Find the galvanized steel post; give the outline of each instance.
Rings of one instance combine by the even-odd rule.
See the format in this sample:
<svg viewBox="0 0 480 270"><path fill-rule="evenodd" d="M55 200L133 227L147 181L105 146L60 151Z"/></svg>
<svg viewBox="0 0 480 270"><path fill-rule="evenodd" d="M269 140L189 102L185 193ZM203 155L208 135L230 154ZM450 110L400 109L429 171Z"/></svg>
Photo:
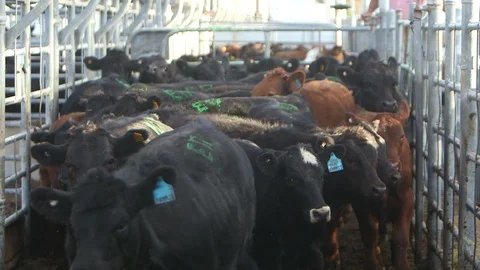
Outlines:
<svg viewBox="0 0 480 270"><path fill-rule="evenodd" d="M48 78L49 93L46 100L46 121L47 125L50 125L56 120L58 111L58 66L56 59L58 59L58 41L57 37L58 29L58 24L56 20L58 16L58 0L50 0L50 4L48 8L47 14L48 36L48 74L47 78Z"/></svg>
<svg viewBox="0 0 480 270"><path fill-rule="evenodd" d="M403 39L403 28L404 30L403 24L401 20L402 11L400 10L396 10L395 13L395 23L394 21L395 29L395 43L394 41L395 47L395 56L397 60L401 63L404 63L406 59L403 59L403 58L402 54L405 47L404 48ZM398 75L400 75L401 71L401 67L398 70Z"/></svg>
<svg viewBox="0 0 480 270"><path fill-rule="evenodd" d="M443 233L443 265L444 269L449 269L452 267L453 253L453 239L450 229L453 224L453 206L454 204L453 191L449 184L449 180L454 179L454 144L450 142L450 138L454 138L455 124L454 120L455 112L455 94L453 90L449 85L454 83L453 79L454 65L454 36L450 24L454 22L455 15L454 0L445 0L445 22L446 26L444 34L445 38L445 86L444 90L445 96L443 112L444 126L444 151L443 155L444 173L444 193L443 208L444 212Z"/></svg>
<svg viewBox="0 0 480 270"><path fill-rule="evenodd" d="M415 261L420 263L422 256L422 246L421 242L423 237L422 233L423 211L423 195L424 183L423 174L424 166L423 149L424 135L423 130L424 126L423 122L424 110L423 106L425 98L423 78L423 44L421 24L422 10L417 6L414 11L413 26L412 33L413 31L414 47L413 55L414 61L414 69L415 73L413 93L414 99L415 127L415 193Z"/></svg>
<svg viewBox="0 0 480 270"><path fill-rule="evenodd" d="M466 252L473 251L475 246L475 218L473 214L467 211L467 198L473 201L475 186L475 170L476 162L471 162L468 158L467 153L477 153L477 137L478 133L477 126L477 106L476 101L469 99L469 92L471 89L471 81L473 64L472 61L472 36L471 32L468 28L468 24L472 21L472 16L473 0L462 0L462 15L461 34L462 38L461 51L461 101L460 124L460 155L459 178L460 191L459 202L459 236L458 249L459 269L466 269L467 265L466 256Z"/></svg>
<svg viewBox="0 0 480 270"><path fill-rule="evenodd" d="M0 62L0 135L0 270L5 269L5 221L6 217L5 206L5 139L5 96L6 65L5 58L5 54L6 48L5 44L6 20L7 20L5 7L6 5L5 0L0 0L0 38Z"/></svg>
<svg viewBox="0 0 480 270"><path fill-rule="evenodd" d="M438 0L428 0L428 31L427 29L428 41L427 47L428 79L427 86L424 92L427 92L427 102L428 110L427 114L428 118L426 134L428 139L427 142L427 169L428 209L427 221L428 237L427 259L432 269L438 269L439 263L434 247L439 241L437 237L438 216L434 206L438 200L438 176L436 172L436 168L439 164L438 136L436 132L439 127L439 104L441 104L439 88L436 85L438 66L437 62L439 57L437 38L437 32L434 27L437 22L437 18Z"/></svg>
<svg viewBox="0 0 480 270"><path fill-rule="evenodd" d="M31 168L30 149L31 143L30 139L31 119L31 100L30 96L31 88L31 58L30 50L31 44L31 31L29 25L24 31L23 42L24 50L24 64L22 70L23 87L21 95L22 95L21 109L22 113L21 120L21 128L25 133L25 138L21 144L21 169L27 171ZM24 217L24 252L27 256L29 253L30 239L30 209L29 205L30 201L29 198L31 177L30 173L27 173L22 179L21 185L22 191L21 197L22 201L22 208L28 209L27 210ZM22 6L24 15L30 12L30 0L25 0Z"/></svg>
<svg viewBox="0 0 480 270"><path fill-rule="evenodd" d="M264 55L266 59L270 58L271 50L270 51L271 43L271 33L270 31L266 31L264 32L265 38L265 50Z"/></svg>
<svg viewBox="0 0 480 270"><path fill-rule="evenodd" d="M385 50L386 56L385 54L385 59L387 59L391 56L395 56L395 52L396 44L395 40L396 34L395 36L396 24L396 15L394 10L389 10L385 12L386 18L386 24L385 33L386 39L385 46L386 44Z"/></svg>

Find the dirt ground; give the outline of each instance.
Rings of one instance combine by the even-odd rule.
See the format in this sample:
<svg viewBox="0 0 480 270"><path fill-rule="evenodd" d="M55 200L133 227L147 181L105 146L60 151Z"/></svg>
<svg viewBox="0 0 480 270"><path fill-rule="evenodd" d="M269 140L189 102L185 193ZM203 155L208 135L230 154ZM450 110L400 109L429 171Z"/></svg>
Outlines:
<svg viewBox="0 0 480 270"><path fill-rule="evenodd" d="M33 241L40 241L41 245L37 245L36 251L34 251L31 258L26 260L22 260L14 270L29 270L33 269L38 270L64 270L68 269L63 256L63 248L60 242L55 243L40 236ZM363 270L362 261L363 261L362 254L362 245L358 231L357 223L353 215L351 219L340 231L339 238L340 241L342 262L345 270ZM390 249L388 241L387 243L383 243L381 247L384 261L388 270L390 263ZM412 269L416 269L420 270L427 269L422 265L418 265L414 268L413 255L411 249L409 249L409 259ZM51 227L50 227L50 233L56 229ZM39 231L43 231L42 226L40 226ZM38 217L35 217L36 220L42 220ZM48 245L45 248L44 244Z"/></svg>

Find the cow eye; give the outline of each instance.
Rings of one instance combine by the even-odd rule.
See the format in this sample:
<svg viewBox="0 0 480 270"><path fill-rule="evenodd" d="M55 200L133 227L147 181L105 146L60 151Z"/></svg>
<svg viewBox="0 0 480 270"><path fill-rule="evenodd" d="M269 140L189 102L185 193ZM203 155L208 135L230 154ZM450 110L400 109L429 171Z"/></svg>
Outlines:
<svg viewBox="0 0 480 270"><path fill-rule="evenodd" d="M288 180L288 184L294 185L295 183L296 185L296 181L295 178L291 177L289 177Z"/></svg>

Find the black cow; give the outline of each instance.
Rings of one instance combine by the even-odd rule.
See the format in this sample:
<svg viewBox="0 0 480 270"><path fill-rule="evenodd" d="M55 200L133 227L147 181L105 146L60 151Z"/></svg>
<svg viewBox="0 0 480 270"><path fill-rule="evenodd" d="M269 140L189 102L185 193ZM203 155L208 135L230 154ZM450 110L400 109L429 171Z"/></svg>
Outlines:
<svg viewBox="0 0 480 270"><path fill-rule="evenodd" d="M132 69L129 57L127 56L125 52L117 49L113 49L111 50L107 50L107 54L102 58L98 58L93 56L85 57L83 61L85 65L88 69L96 71L101 69L101 76L106 77L113 73L118 74L122 78L126 80L130 79Z"/></svg>
<svg viewBox="0 0 480 270"><path fill-rule="evenodd" d="M168 83L169 81L167 69L168 68L168 64L165 59L165 58L158 54L154 54L156 55L141 57L135 60L131 60L130 64L132 71L139 72L138 82L143 83Z"/></svg>
<svg viewBox="0 0 480 270"><path fill-rule="evenodd" d="M284 269L323 269L323 257L321 251L315 244L321 237L321 226L330 220L330 209L323 200L323 178L324 170L322 165L317 159L310 145L301 144L290 146L281 151L261 148L249 141L243 140L235 140L244 150L249 158L254 171L257 200L257 214L253 240L252 254L261 269L277 269L279 258ZM332 146L326 151L336 151L340 157L339 150L343 146Z"/></svg>
<svg viewBox="0 0 480 270"><path fill-rule="evenodd" d="M93 96L98 95L105 95L109 97L113 97L117 98L123 96L127 90L131 85L127 82L121 77L115 74L110 74L109 76L101 78L97 80L89 81L85 82L80 85L76 86L75 90L67 99L63 105L60 110L60 115L68 114L74 112L84 112L86 109L86 100Z"/></svg>
<svg viewBox="0 0 480 270"><path fill-rule="evenodd" d="M394 57L390 57L387 64L372 61L368 62L363 70L358 72L348 67L344 66L337 69L338 77L352 89L355 102L357 104L369 111L378 112L390 112L394 113L398 111L399 105L403 98L397 89L397 75L398 63Z"/></svg>
<svg viewBox="0 0 480 270"><path fill-rule="evenodd" d="M121 117L104 119L98 123L88 121L71 128L66 135L68 139L64 144L56 145L48 142L37 144L31 147L32 157L36 159L39 163L45 166L60 166L59 173L59 183L68 188L75 185L78 178L85 174L89 169L98 166L103 166L112 171L122 166L128 156L136 152L152 139L165 132L172 129L159 121L155 114L143 114L133 117Z"/></svg>
<svg viewBox="0 0 480 270"><path fill-rule="evenodd" d="M310 64L310 66L307 75L308 78L313 78L316 74L320 72L326 75L327 76L336 76L337 74L337 68L340 64L337 59L331 56L321 56Z"/></svg>
<svg viewBox="0 0 480 270"><path fill-rule="evenodd" d="M380 57L378 53L379 52L374 49L367 49L363 51L357 56L356 62L355 66L354 64L355 71L359 72L364 70L368 63L372 61L374 62L378 62L380 61Z"/></svg>
<svg viewBox="0 0 480 270"><path fill-rule="evenodd" d="M146 147L131 157L125 165L113 175L102 168L92 168L71 194L42 187L31 192L31 205L36 211L54 221L68 224L75 238L66 245L67 253L71 255L71 270L93 269L180 269L235 270L240 258L244 256L254 224L256 204L254 178L249 160L241 148L207 121L196 121L191 124L156 138Z"/></svg>
<svg viewBox="0 0 480 270"><path fill-rule="evenodd" d="M300 61L297 59L292 59L287 62L288 63L283 64L283 60L277 58L273 58L263 59L259 60L258 63L254 63L255 60L252 58L246 58L248 59L244 59L244 62L248 73L253 73L264 72L272 70L277 67L281 67L283 68L288 72L292 72L296 70L300 65Z"/></svg>
<svg viewBox="0 0 480 270"><path fill-rule="evenodd" d="M189 65L186 61L180 59L175 62L180 72L186 77L190 77L196 80L205 81L225 81L226 70L228 69L229 64L228 57L222 57L222 63L220 64L217 60L209 58L204 60L197 66L193 67Z"/></svg>
<svg viewBox="0 0 480 270"><path fill-rule="evenodd" d="M106 115L125 116L132 116L149 110L158 108L162 102L157 96L153 96L146 98L142 97L138 92L134 92L130 93L128 92L117 100L113 97L105 95L99 95L89 98L87 102L84 120L99 119Z"/></svg>

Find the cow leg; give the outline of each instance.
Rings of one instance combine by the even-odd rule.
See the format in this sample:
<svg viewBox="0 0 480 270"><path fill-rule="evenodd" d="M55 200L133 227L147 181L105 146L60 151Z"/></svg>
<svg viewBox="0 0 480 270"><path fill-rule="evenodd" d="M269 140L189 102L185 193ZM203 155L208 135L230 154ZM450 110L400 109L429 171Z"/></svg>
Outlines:
<svg viewBox="0 0 480 270"><path fill-rule="evenodd" d="M325 240L323 244L322 250L325 263L325 269L340 269L341 264L339 250L339 246L337 237L338 229L341 224L341 220L344 208L345 207L335 207L331 206L331 210L332 216L331 220L326 224L325 229Z"/></svg>
<svg viewBox="0 0 480 270"><path fill-rule="evenodd" d="M413 191L410 189L406 194L407 199L403 200L402 206L397 217L393 220L392 241L392 262L396 270L410 270L407 257L407 252L409 244L410 228L410 220L413 213Z"/></svg>
<svg viewBox="0 0 480 270"><path fill-rule="evenodd" d="M368 210L361 209L354 206L354 211L357 218L358 223L363 244L365 249L364 262L364 269L369 270L378 270L382 269L383 261L381 257L381 253L380 248L378 245L378 222L376 218L374 218Z"/></svg>

